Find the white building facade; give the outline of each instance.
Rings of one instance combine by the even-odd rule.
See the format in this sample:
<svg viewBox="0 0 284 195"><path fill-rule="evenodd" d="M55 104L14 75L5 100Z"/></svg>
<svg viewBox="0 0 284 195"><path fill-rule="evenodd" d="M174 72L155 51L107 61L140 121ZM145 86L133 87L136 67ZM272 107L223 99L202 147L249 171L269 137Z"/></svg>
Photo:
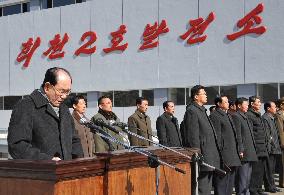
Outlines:
<svg viewBox="0 0 284 195"><path fill-rule="evenodd" d="M97 98L105 93L113 99L114 110L122 121L126 122L128 117L135 111L135 97L144 96L148 98L151 106L148 113L152 120L152 125L155 130L155 120L163 111L161 106L163 101L170 99L174 100L177 105L177 117L181 122L189 96L191 87L198 84L208 87L209 104L213 104L213 99L219 94L226 94L233 99L242 96L260 95L264 101L274 100L284 95L284 54L282 50L284 46L284 23L280 21L284 14L284 0L262 0L239 1L231 0L221 1L199 0L106 0L102 1L98 0L83 1L73 0L32 0L28 1L12 0L1 0L0 5L0 42L1 76L0 91L0 124L2 147L4 152L6 145L5 138L12 108L17 101L41 85L46 69L55 66L59 66L68 69L73 77L72 92L86 94L88 101L88 111L87 115L91 117L97 110ZM258 7L263 5L263 10L259 9L253 18L247 18L255 24L249 29L264 27L266 31L258 34L254 33L247 33L232 40L228 40L227 36L241 31L245 28L236 26L239 21ZM208 22L207 28L198 37L208 36L203 42L198 42L197 37L193 32L184 40L180 37L191 29L190 20L194 20L202 26ZM27 58L17 59L23 48L22 44L27 43L30 38L34 49L29 62L25 64ZM147 37L144 33L148 23L150 28L156 23L160 33L154 37L150 45L144 41ZM116 45L122 47L108 53L103 50L111 47L113 38L111 32L119 32L123 40ZM55 36L59 36L59 42L65 42L59 50L53 53L48 51ZM89 52L76 55L76 51L86 43L91 43L85 49ZM186 43L192 34L191 40L196 42L192 44ZM150 48L140 49L143 44ZM210 22L210 13L214 15ZM260 22L256 22L259 15Z"/></svg>

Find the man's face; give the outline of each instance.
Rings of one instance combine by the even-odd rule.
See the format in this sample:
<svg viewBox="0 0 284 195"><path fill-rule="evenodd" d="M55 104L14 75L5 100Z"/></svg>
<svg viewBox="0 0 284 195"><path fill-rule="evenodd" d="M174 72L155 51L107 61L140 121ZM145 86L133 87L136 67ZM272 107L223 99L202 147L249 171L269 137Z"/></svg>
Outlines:
<svg viewBox="0 0 284 195"><path fill-rule="evenodd" d="M218 103L218 107L223 110L227 111L229 108L229 104L228 99L229 98L225 97L220 98L222 99L222 102L220 103Z"/></svg>
<svg viewBox="0 0 284 195"><path fill-rule="evenodd" d="M140 105L138 103L137 108L141 113L146 113L148 108L148 101L147 100L143 100Z"/></svg>
<svg viewBox="0 0 284 195"><path fill-rule="evenodd" d="M165 108L165 112L171 115L173 115L175 111L175 106L173 102L168 102L168 106Z"/></svg>
<svg viewBox="0 0 284 195"><path fill-rule="evenodd" d="M247 112L249 103L248 101L243 101L243 103L238 105L238 110L245 113Z"/></svg>
<svg viewBox="0 0 284 195"><path fill-rule="evenodd" d="M284 102L281 102L279 106L279 110L280 110L284 111Z"/></svg>
<svg viewBox="0 0 284 195"><path fill-rule="evenodd" d="M108 98L103 98L101 101L100 106L99 104L99 108L103 110L103 111L107 111L111 112L112 110L112 101Z"/></svg>
<svg viewBox="0 0 284 195"><path fill-rule="evenodd" d="M68 74L63 71L58 71L57 74L57 78L58 80L56 85L53 85L47 82L44 87L44 90L51 104L55 107L59 107L60 105L67 97L71 92L71 87L72 83L71 79Z"/></svg>
<svg viewBox="0 0 284 195"><path fill-rule="evenodd" d="M261 102L260 99L256 99L254 103L253 101L251 104L251 107L256 111L260 111L261 106Z"/></svg>
<svg viewBox="0 0 284 195"><path fill-rule="evenodd" d="M266 110L273 115L276 114L277 108L275 103L273 102L271 102L271 106Z"/></svg>
<svg viewBox="0 0 284 195"><path fill-rule="evenodd" d="M200 89L197 95L195 95L195 101L202 104L202 105L207 103L207 95L204 89Z"/></svg>
<svg viewBox="0 0 284 195"><path fill-rule="evenodd" d="M86 110L86 103L84 99L79 99L78 103L75 105L74 103L73 106L74 110L78 112L80 114L84 114Z"/></svg>

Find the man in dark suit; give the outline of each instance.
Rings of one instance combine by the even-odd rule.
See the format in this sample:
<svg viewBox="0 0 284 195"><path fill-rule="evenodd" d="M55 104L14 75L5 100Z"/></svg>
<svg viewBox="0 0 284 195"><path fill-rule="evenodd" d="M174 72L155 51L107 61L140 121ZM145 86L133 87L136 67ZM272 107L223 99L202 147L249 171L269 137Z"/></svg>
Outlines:
<svg viewBox="0 0 284 195"><path fill-rule="evenodd" d="M237 195L248 195L250 194L249 190L250 180L251 182L252 163L257 161L256 148L253 133L252 127L246 115L248 108L248 99L244 98L245 97L241 97L236 100L235 105L236 103L237 112L234 114L232 116L236 129L236 133L238 141L238 147L239 155L241 158L242 166L237 169L236 176L235 187Z"/></svg>
<svg viewBox="0 0 284 195"><path fill-rule="evenodd" d="M79 137L75 132L74 123L73 119L67 106L63 102L71 92L72 79L70 74L67 70L57 67L47 69L41 88L33 91L31 95L27 96L18 103L12 113L8 130L8 149L11 156L15 159L51 160L68 160L79 157L83 157L83 152Z"/></svg>
<svg viewBox="0 0 284 195"><path fill-rule="evenodd" d="M228 112L229 106L228 98L225 96L220 96L215 98L215 102L216 108L210 116L210 118L216 131L218 143L223 159L223 163L230 168L225 176L221 176L215 175L215 186L214 190L216 195L231 195L233 190L234 181L236 169L241 165L239 154L237 146L238 146L238 140L236 136L236 130L232 120L231 116ZM226 170L226 166L222 168Z"/></svg>
<svg viewBox="0 0 284 195"><path fill-rule="evenodd" d="M255 195L264 194L262 187L265 171L269 168L268 163L269 163L268 158L268 139L261 115L260 111L261 105L260 97L256 96L251 96L249 99L249 109L247 113L248 118L252 125L253 129L253 133L255 141L256 146L256 150L258 158L257 162L253 163L252 168L252 178L250 185L250 191L251 195ZM276 192L275 189L271 189L270 188L271 192Z"/></svg>
<svg viewBox="0 0 284 195"><path fill-rule="evenodd" d="M264 104L264 108L265 112L262 116L266 131L266 133L268 136L268 147L269 159L268 157L270 167L266 170L265 171L264 186L266 191L270 191L274 189L279 192L281 191L280 189L276 188L275 182L273 174L274 172L275 174L276 160L281 154L281 151L279 139L279 132L277 128L274 116L275 116L277 110L276 109L276 105L273 101L269 101Z"/></svg>
<svg viewBox="0 0 284 195"><path fill-rule="evenodd" d="M184 117L184 139L185 147L189 147L196 148L200 149L201 153L204 157L204 162L213 166L220 169L220 161L221 155L218 147L216 134L213 126L206 112L206 108L203 106L207 101L207 95L204 87L200 85L195 85L191 90L191 97L192 103L188 105ZM207 195L211 194L212 181L213 175L213 171L210 167L201 166L199 175L198 180L198 195Z"/></svg>
<svg viewBox="0 0 284 195"><path fill-rule="evenodd" d="M174 147L178 147L182 146L180 130L179 131L179 126L177 118L173 116L175 109L175 107L174 102L170 101L165 101L163 104L164 113L160 116L157 119L156 124L157 134L159 139L159 143L166 146Z"/></svg>

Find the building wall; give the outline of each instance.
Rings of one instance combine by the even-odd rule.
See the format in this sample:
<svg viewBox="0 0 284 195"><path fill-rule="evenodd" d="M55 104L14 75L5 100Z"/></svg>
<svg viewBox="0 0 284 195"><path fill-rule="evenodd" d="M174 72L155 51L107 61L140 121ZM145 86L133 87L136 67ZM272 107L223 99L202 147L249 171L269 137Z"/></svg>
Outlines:
<svg viewBox="0 0 284 195"><path fill-rule="evenodd" d="M1 70L0 96L9 95L24 95L40 86L46 69L53 66L61 66L68 69L73 76L73 91L78 92L162 88L193 86L198 83L205 85L221 85L270 82L283 82L283 62L284 54L282 50L284 43L282 36L284 32L284 24L279 22L276 18L283 18L284 1L280 0L246 1L236 1L232 0L222 1L199 0L194 1L182 0L177 1L167 0L147 0L143 1L133 0L108 0L102 1L95 0L82 3L49 9L34 11L27 13L1 17L0 48ZM265 10L259 15L263 18L261 25L267 26L267 32L260 36L252 35L246 35L231 42L226 39L226 35L238 31L236 27L237 21L262 2ZM206 18L211 11L215 12L216 18L208 27L204 33L208 36L205 42L189 46L177 37L187 31L188 25L188 20L200 17ZM170 32L159 37L159 47L142 51L138 51L145 26L163 19L167 21ZM41 54L48 49L48 43L58 32L62 36L68 32L70 39L63 49L66 53L64 58L55 60L49 60ZM17 63L16 58L20 51L21 44L27 41L29 37L41 37L41 44L34 54L28 68L22 68L22 63ZM117 30L122 23L127 26L127 32L124 37L123 43L129 43L128 48L122 53L116 52L108 54L103 53L102 49L109 46L111 38L108 34ZM97 40L95 44L98 50L92 55L73 56L74 51L81 46L80 38L83 33L90 30L97 32Z"/></svg>

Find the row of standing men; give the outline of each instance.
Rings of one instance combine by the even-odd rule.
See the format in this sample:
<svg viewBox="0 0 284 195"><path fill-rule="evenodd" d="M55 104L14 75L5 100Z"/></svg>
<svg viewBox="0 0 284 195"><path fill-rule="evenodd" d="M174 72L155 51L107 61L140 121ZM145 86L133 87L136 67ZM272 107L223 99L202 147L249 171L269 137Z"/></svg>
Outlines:
<svg viewBox="0 0 284 195"><path fill-rule="evenodd" d="M224 177L217 176L214 180L214 186L215 194L231 194L233 184L235 184L237 194L263 194L261 186L266 176L267 190L274 192L278 190L275 186L271 172L273 172L275 156L282 154L283 161L284 137L283 133L284 109L284 99L279 100L279 110L276 115L276 105L272 102L267 102L264 107L268 117L261 117L260 110L261 105L259 97L250 97L249 101L244 98L237 98L236 103L237 111L232 115L227 112L228 105L226 96L222 96L216 99L217 108L209 117L204 106L208 100L204 86L196 85L191 90L191 96L192 102L187 106L180 132L178 123L173 114L173 102L164 102L165 113L157 119L157 130L159 139L162 144L170 146L181 146L199 148L205 162L218 168L226 168L231 171ZM93 137L88 129L83 126L76 120L83 117L86 106L84 101L78 97L73 103L74 112L72 117L67 106L63 102L71 92L72 82L72 76L67 70L59 67L54 67L47 70L41 88L37 89L17 103L12 113L8 129L8 150L12 158L17 159L52 160L67 160L89 156L100 150L104 151L120 149L118 145L108 142L99 137ZM137 109L134 114L129 117L128 122L129 130L148 138L152 139L152 134L150 118L146 114L148 103L146 99L140 97L137 101ZM198 193L209 195L211 189L214 172L207 167L201 166L198 181ZM119 119L112 111L110 98L101 97L99 101L99 112L92 119L99 117L110 123ZM131 145L152 145L147 141L143 141L131 136L129 138ZM283 170L280 174L280 186L283 187ZM233 182L235 173L237 180ZM280 142L276 139L280 137ZM76 127L75 131L74 120Z"/></svg>
<svg viewBox="0 0 284 195"><path fill-rule="evenodd" d="M178 146L198 148L203 156L205 162L218 168L225 169L227 172L226 176L216 175L212 169L204 166L200 167L198 182L198 194L209 194L213 184L214 188L214 194L227 195L232 194L234 185L237 194L265 194L266 191L274 193L281 190L275 186L273 174L275 171L276 159L281 156L284 144L283 135L284 105L281 104L284 99L280 99L279 109L277 113L275 102L269 101L264 104L265 113L261 116L260 110L261 106L260 98L254 95L248 99L242 97L237 99L230 110L228 98L224 95L215 98L216 109L208 116L204 105L208 101L204 86L196 85L191 90L191 96L192 102L188 105L180 129L178 121L174 114L175 109L173 101L167 101L163 103L163 108L165 112L157 118L156 123L157 134L159 139L159 143L168 146ZM85 100L83 96L76 96L73 101L74 112L72 114L75 120L76 128L81 139L85 156L91 156L96 152L100 152L123 149L122 145L111 143L97 135L93 136L90 132L88 140L88 130L84 127L80 125L79 120L85 112L86 106ZM152 140L151 120L147 114L148 103L147 99L141 97L136 100L137 109L134 114L128 118L128 124L129 130L148 139ZM113 124L115 122L119 122L119 118L112 111L112 103L109 97L103 96L98 99L99 112L93 116L91 120L95 122L98 118L102 119L105 123ZM129 135L130 146L149 146L153 143ZM120 140L122 138L105 128L108 133ZM283 187L283 174L280 174L280 187ZM265 189L261 189L264 181ZM115 127L120 131L120 127Z"/></svg>

